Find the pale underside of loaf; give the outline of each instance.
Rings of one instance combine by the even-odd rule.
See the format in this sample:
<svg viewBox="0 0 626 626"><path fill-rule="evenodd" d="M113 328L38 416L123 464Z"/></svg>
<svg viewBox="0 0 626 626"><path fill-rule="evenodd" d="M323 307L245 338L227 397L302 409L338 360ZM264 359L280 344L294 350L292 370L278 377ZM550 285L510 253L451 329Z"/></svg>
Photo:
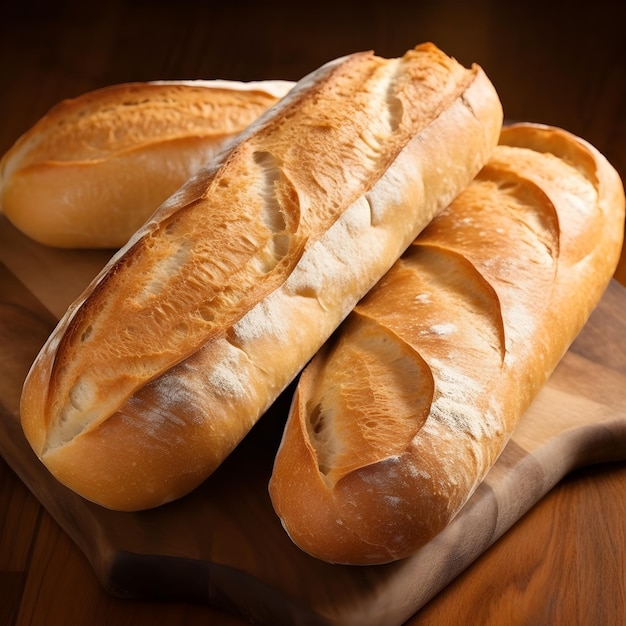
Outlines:
<svg viewBox="0 0 626 626"><path fill-rule="evenodd" d="M42 243L59 247L121 247L153 211L234 137L286 94L293 84L287 81L264 81L249 83L234 81L199 81L171 81L114 85L63 101L54 107L13 145L0 162L0 204L8 219L28 236Z"/></svg>
<svg viewBox="0 0 626 626"><path fill-rule="evenodd" d="M499 456L521 416L587 319L609 281L619 257L624 217L623 188L616 173L593 147L563 131L534 125L517 125L503 131L501 143L476 179L437 217L346 320L331 343L316 355L301 377L272 479L271 492L276 510L292 539L308 553L328 561L358 564L388 562L409 555L440 532L459 511Z"/></svg>
<svg viewBox="0 0 626 626"><path fill-rule="evenodd" d="M431 46L422 46L393 61L362 53L333 62L306 78L213 162L173 195L119 252L59 324L31 370L22 396L22 421L28 440L50 470L62 481L89 498L115 508L146 508L183 495L214 470L369 288L383 275L415 236L480 169L497 140L503 114L494 88L479 68L466 70Z"/></svg>

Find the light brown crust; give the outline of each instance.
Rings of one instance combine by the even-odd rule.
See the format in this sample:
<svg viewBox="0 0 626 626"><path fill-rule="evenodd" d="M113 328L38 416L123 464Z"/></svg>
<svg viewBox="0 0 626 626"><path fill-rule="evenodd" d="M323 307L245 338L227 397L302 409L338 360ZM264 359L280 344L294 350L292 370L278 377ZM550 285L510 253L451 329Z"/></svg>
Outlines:
<svg viewBox="0 0 626 626"><path fill-rule="evenodd" d="M123 245L161 203L171 195L208 160L288 91L294 83L283 81L262 81L251 83L218 80L208 81L197 80L121 84L103 88L60 102L16 141L0 162L0 205L7 218L26 235L46 245L68 248L117 248Z"/></svg>
<svg viewBox="0 0 626 626"><path fill-rule="evenodd" d="M114 509L147 508L183 495L209 475L224 459L372 285L384 274L417 234L481 168L497 141L502 121L501 105L493 87L480 68L464 69L433 46L424 45L393 61L361 53L330 63L300 82L285 98L244 132L232 148L170 198L114 259L60 323L34 365L24 387L21 407L23 428L34 450L57 478L86 497Z"/></svg>
<svg viewBox="0 0 626 626"><path fill-rule="evenodd" d="M348 318L332 342L319 352L301 376L269 488L277 512L291 538L306 552L333 563L368 564L392 561L411 554L443 529L461 508L498 457L521 416L586 321L615 270L622 244L625 192L616 172L592 146L564 131L539 125L522 124L503 129L500 145L475 180L429 226Z"/></svg>

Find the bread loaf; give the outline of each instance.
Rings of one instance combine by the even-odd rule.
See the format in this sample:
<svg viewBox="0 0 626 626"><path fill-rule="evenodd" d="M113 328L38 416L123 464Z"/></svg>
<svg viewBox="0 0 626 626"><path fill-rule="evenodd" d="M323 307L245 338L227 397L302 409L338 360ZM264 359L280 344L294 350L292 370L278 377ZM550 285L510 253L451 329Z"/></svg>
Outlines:
<svg viewBox="0 0 626 626"><path fill-rule="evenodd" d="M16 141L0 162L0 205L7 218L26 235L46 245L68 248L117 248L122 246L160 204L172 194L231 138L246 127L288 91L294 83L284 81L263 81L247 83L221 80L206 81L196 80L122 84L99 89L58 104Z"/></svg>
<svg viewBox="0 0 626 626"><path fill-rule="evenodd" d="M212 473L362 297L391 266L418 233L480 170L497 142L502 120L501 105L492 84L478 66L466 69L431 44L423 44L395 60L361 52L330 62L306 77L214 160L167 200L117 254L62 319L30 369L22 394L21 417L24 431L38 457L59 480L88 499L113 509L132 510L153 507L186 494Z"/></svg>
<svg viewBox="0 0 626 626"><path fill-rule="evenodd" d="M384 563L410 555L440 532L466 502L499 456L520 418L584 324L614 272L621 250L624 219L624 190L616 172L598 151L581 139L559 129L526 123L504 128L499 145L476 179L430 224L382 280L372 289L301 375L269 486L274 507L291 539L309 554L330 562L356 564Z"/></svg>

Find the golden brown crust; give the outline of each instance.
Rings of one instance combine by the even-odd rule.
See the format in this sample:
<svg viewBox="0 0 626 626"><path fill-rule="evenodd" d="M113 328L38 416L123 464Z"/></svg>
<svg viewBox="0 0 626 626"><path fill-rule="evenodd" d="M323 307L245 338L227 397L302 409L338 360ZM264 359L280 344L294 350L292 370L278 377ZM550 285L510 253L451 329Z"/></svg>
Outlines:
<svg viewBox="0 0 626 626"><path fill-rule="evenodd" d="M503 448L521 416L582 327L613 274L621 250L624 215L624 191L617 173L592 146L562 130L522 123L503 130L499 146L475 180L429 226L348 318L333 341L317 354L302 375L271 480L270 491L275 508L291 538L307 552L327 561L357 564L386 562L408 556L444 528L474 491Z"/></svg>
<svg viewBox="0 0 626 626"><path fill-rule="evenodd" d="M117 248L123 245L161 203L173 193L210 158L290 89L293 83L282 81L262 81L251 83L218 80L202 81L198 80L119 84L96 90L58 104L17 140L0 162L0 204L7 218L28 236L47 245L69 248Z"/></svg>
<svg viewBox="0 0 626 626"><path fill-rule="evenodd" d="M401 59L386 60L360 53L331 63L301 81L287 96L243 133L227 152L170 198L113 260L62 321L34 365L22 395L22 422L26 435L43 462L63 482L90 499L113 508L133 509L150 507L183 495L212 473L372 285L384 274L417 234L479 170L497 142L502 120L501 105L493 87L479 67L466 70L432 46L423 46Z"/></svg>

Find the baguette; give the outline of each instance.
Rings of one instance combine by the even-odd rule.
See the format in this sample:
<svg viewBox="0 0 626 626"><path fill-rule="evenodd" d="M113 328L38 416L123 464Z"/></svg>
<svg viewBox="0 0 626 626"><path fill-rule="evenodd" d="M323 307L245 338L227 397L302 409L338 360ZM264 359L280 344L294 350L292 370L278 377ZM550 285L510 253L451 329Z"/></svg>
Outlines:
<svg viewBox="0 0 626 626"><path fill-rule="evenodd" d="M234 143L167 200L116 255L63 317L31 367L22 392L21 415L23 430L35 453L57 479L86 498L112 509L135 510L157 506L187 494L215 470L369 289L386 272L423 227L477 174L498 141L503 110L493 85L479 66L466 69L431 44L422 44L398 59L383 59L366 51L331 61L300 81L287 95L242 133Z"/></svg>
<svg viewBox="0 0 626 626"><path fill-rule="evenodd" d="M524 412L585 323L614 272L622 245L625 193L617 172L593 146L561 129L532 124L505 126L499 145L476 179L430 224L382 280L362 300L335 335L306 367L299 381L270 482L271 500L288 534L304 551L324 561L358 565L390 562L412 554L446 527L478 486L503 449Z"/></svg>
<svg viewBox="0 0 626 626"><path fill-rule="evenodd" d="M248 83L218 80L206 81L196 80L120 84L99 89L57 104L7 151L0 162L0 205L8 220L27 236L46 245L64 248L120 248L146 220L150 214L232 138L289 91L293 84L287 81L261 81Z"/></svg>

